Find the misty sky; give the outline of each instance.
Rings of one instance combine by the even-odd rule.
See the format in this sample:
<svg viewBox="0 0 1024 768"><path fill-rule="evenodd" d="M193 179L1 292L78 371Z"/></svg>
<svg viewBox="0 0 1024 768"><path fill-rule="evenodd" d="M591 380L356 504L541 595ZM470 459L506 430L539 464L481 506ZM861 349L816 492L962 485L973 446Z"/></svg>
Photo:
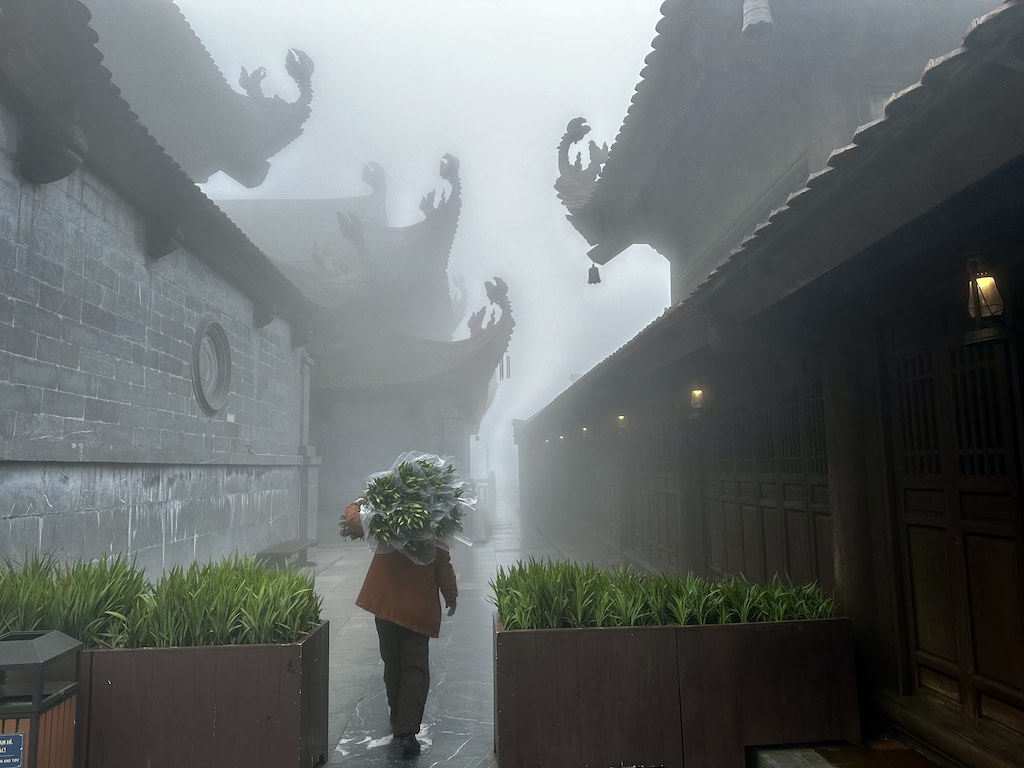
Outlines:
<svg viewBox="0 0 1024 768"><path fill-rule="evenodd" d="M484 476L488 461L498 472L512 452L511 419L529 417L569 385L571 374L586 372L657 316L669 302L668 262L646 247L635 247L601 269L603 284L587 286L587 244L569 225L552 187L556 174L556 146L569 119L578 115L588 118L594 140L611 143L622 121L655 32L661 0L291 0L176 0L232 84L236 83L240 66L268 68L264 92L292 99L297 91L285 72L284 57L289 47L303 48L315 61L313 112L302 136L274 159L266 182L251 191L220 174L203 187L212 198L250 197L289 198L365 195L360 171L367 161L382 162L388 174L389 214L393 226L419 220L419 197L441 183L437 173L440 156L449 151L461 159L464 205L449 270L467 278L470 311L486 303L482 282L496 274L506 278L517 324L511 344L512 380L502 383L474 446L473 475Z"/></svg>

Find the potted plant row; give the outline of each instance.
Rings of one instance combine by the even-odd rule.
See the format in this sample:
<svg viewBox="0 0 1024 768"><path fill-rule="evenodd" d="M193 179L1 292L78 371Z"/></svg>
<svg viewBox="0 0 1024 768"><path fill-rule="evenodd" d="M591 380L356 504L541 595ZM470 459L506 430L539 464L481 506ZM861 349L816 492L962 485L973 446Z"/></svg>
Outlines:
<svg viewBox="0 0 1024 768"><path fill-rule="evenodd" d="M250 557L173 569L154 583L130 559L121 556L63 565L48 557L29 556L20 565L9 561L0 570L0 635L8 631L57 629L83 642L77 733L78 768L114 768L208 766L310 767L327 761L328 624L320 621L320 602L308 573L264 569Z"/></svg>
<svg viewBox="0 0 1024 768"><path fill-rule="evenodd" d="M497 610L494 620L495 749L500 768L552 768L559 766L657 765L666 768L744 768L748 747L838 741L859 742L860 726L850 621L839 617L835 601L816 585L793 585L778 577L763 586L739 577L718 580L643 573L623 568L611 572L575 563L531 560L500 569L491 584Z"/></svg>

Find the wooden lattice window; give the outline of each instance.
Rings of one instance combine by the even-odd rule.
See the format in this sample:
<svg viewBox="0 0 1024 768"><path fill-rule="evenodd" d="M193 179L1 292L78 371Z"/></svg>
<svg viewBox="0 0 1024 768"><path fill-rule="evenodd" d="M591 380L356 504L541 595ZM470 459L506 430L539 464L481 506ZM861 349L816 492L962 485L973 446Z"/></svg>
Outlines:
<svg viewBox="0 0 1024 768"><path fill-rule="evenodd" d="M761 475L774 475L777 469L774 447L775 437L775 430L773 424L772 398L765 393L752 398L752 410L751 415L753 432L754 452L756 459L756 472Z"/></svg>
<svg viewBox="0 0 1024 768"><path fill-rule="evenodd" d="M928 352L921 352L896 359L894 367L897 406L896 423L899 457L904 475L938 475L941 470L935 388L935 377L932 355Z"/></svg>
<svg viewBox="0 0 1024 768"><path fill-rule="evenodd" d="M952 378L953 418L958 469L962 476L1005 476L1007 472L1005 417L1000 405L1002 401L998 387L1000 379L996 356L997 349L989 344L953 349L949 353Z"/></svg>
<svg viewBox="0 0 1024 768"><path fill-rule="evenodd" d="M825 431L823 384L819 381L809 384L806 388L806 400L804 442L804 452L806 463L806 473L812 475L827 475L827 457Z"/></svg>
<svg viewBox="0 0 1024 768"><path fill-rule="evenodd" d="M803 447L801 417L801 398L799 389L792 389L778 393L776 400L776 413L778 444L777 451L781 474L786 475L797 475L803 472Z"/></svg>

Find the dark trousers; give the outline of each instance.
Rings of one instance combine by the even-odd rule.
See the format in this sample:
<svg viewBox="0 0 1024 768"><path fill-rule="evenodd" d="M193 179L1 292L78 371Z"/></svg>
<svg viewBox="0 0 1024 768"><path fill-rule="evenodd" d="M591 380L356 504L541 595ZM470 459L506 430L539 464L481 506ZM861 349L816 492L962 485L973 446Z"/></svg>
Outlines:
<svg viewBox="0 0 1024 768"><path fill-rule="evenodd" d="M379 640L380 654L385 666L384 679L391 718L392 734L397 735L414 734L419 732L430 682L429 673L429 637L382 619L376 618L376 626Z"/></svg>

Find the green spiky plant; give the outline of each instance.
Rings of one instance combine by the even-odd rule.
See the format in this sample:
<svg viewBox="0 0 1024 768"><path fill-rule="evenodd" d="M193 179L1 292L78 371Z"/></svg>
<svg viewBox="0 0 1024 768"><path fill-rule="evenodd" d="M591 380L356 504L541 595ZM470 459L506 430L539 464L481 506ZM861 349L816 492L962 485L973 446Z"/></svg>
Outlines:
<svg viewBox="0 0 1024 768"><path fill-rule="evenodd" d="M665 574L643 573L623 567L608 572L589 565L532 559L499 569L490 584L493 594L490 599L496 607L506 629L714 624L835 618L839 610L833 598L816 584L794 585L777 576L765 585L756 584L741 576L710 580L690 575L683 577Z"/></svg>
<svg viewBox="0 0 1024 768"><path fill-rule="evenodd" d="M0 570L0 632L58 629L82 641L86 648L123 648L295 642L319 623L321 600L315 593L312 576L307 573L264 569L252 558L235 557L219 562L174 568L154 583L147 580L142 569L126 556L105 557L90 563L59 564L51 557L30 555L20 564L8 560Z"/></svg>

